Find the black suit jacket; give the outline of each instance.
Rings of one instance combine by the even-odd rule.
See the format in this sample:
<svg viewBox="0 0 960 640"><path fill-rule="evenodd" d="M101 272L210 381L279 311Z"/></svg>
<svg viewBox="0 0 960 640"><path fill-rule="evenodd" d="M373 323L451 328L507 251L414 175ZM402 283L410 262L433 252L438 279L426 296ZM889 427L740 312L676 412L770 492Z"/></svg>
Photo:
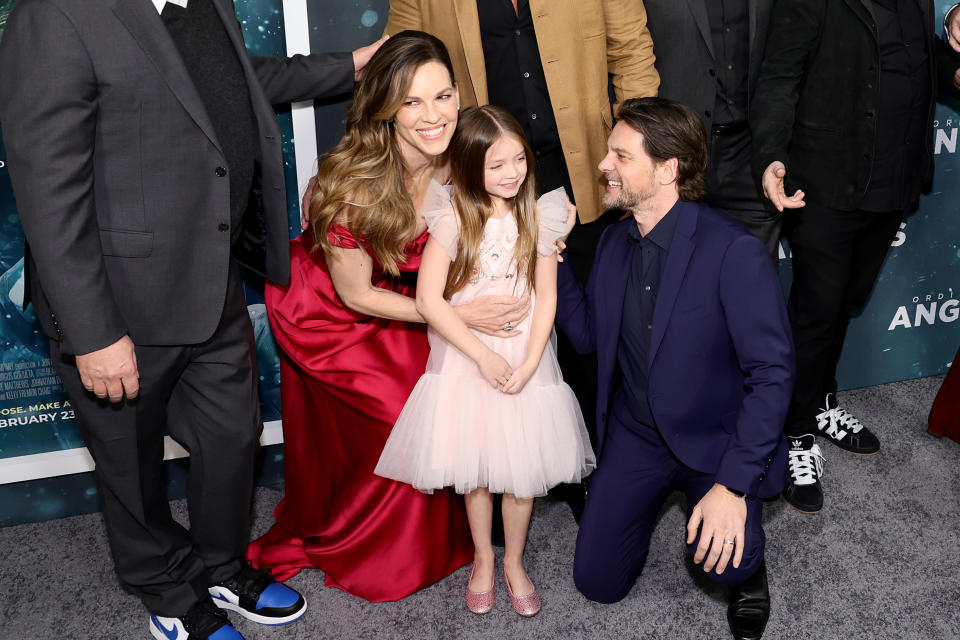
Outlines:
<svg viewBox="0 0 960 640"><path fill-rule="evenodd" d="M750 113L754 150L754 171L757 177L776 159L785 163L787 193L801 188L809 199L824 207L851 211L860 205L870 178L879 96L880 56L871 0L779 0L772 16L766 50ZM928 42L931 90L927 106L928 125L932 129L937 85L952 86L950 79L956 64L949 48L936 37L933 0L920 0ZM933 136L931 130L923 160L923 175L927 183L933 178Z"/></svg>
<svg viewBox="0 0 960 640"><path fill-rule="evenodd" d="M209 339L217 326L225 299L231 252L229 189L225 158L212 124L173 41L151 0L22 0L10 17L0 46L0 114L12 182L30 253L34 303L45 333L61 342L63 352L82 354L110 345L126 333L138 344L193 344ZM286 59L249 57L230 0L212 0L234 45L247 80L255 123L261 213L243 244L249 250L266 245L265 275L281 284L289 279L288 232L280 133L272 105L350 91L354 72L351 54L296 56Z"/></svg>
<svg viewBox="0 0 960 640"><path fill-rule="evenodd" d="M695 109L703 118L707 132L711 130L717 85L713 44L707 8L707 0L644 0L648 20L647 25L653 37L656 66L661 78L659 95L685 104ZM774 0L748 0L750 46L747 85L748 104L754 92L767 37L767 29Z"/></svg>

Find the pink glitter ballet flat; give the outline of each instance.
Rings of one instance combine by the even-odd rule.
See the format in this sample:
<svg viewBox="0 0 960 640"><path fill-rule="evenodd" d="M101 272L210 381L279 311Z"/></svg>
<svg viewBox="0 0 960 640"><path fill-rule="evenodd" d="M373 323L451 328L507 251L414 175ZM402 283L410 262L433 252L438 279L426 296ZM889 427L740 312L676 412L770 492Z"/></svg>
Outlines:
<svg viewBox="0 0 960 640"><path fill-rule="evenodd" d="M536 590L529 594L519 597L515 597L511 588L505 569L503 573L504 582L514 610L519 615L525 617L533 617L539 613L542 605L540 597Z"/></svg>
<svg viewBox="0 0 960 640"><path fill-rule="evenodd" d="M466 592L466 603L468 608L472 613L480 615L488 613L492 610L495 602L495 588L482 592L475 592L471 590L469 586L474 574L475 564L471 569Z"/></svg>

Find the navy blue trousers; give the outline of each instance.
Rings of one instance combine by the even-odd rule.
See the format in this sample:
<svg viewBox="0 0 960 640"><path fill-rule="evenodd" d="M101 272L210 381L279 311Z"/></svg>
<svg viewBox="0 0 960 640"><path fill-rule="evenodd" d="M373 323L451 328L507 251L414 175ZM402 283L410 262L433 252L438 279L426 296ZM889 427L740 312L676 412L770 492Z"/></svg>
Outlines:
<svg viewBox="0 0 960 640"><path fill-rule="evenodd" d="M668 496L676 489L686 494L688 521L693 508L713 485L713 476L695 471L684 465L672 454L656 429L634 422L619 394L614 399L601 456L591 482L577 540L574 573L576 587L590 600L606 603L616 602L625 597L641 574L647 558L651 535L658 514ZM748 496L744 550L740 568L734 568L731 561L722 575L712 570L707 574L710 579L731 586L738 585L756 572L763 560L765 536L762 526L762 501ZM692 556L699 538L686 548ZM684 528L676 534L685 541L686 532Z"/></svg>

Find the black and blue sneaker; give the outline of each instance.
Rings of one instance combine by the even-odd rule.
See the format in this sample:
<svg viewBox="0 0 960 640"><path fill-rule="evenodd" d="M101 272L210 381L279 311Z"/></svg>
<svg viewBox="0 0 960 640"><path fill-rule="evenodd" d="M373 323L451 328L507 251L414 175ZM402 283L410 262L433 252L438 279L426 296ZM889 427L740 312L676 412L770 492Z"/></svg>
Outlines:
<svg viewBox="0 0 960 640"><path fill-rule="evenodd" d="M230 625L225 613L216 607L209 598L196 604L182 617L164 617L152 613L149 619L149 627L152 637L156 640L243 640L243 636Z"/></svg>
<svg viewBox="0 0 960 640"><path fill-rule="evenodd" d="M246 565L233 576L209 587L213 602L220 608L235 611L249 620L260 624L271 625L283 625L295 621L305 613L307 607L305 599L296 591L274 580L267 570L258 570Z"/></svg>

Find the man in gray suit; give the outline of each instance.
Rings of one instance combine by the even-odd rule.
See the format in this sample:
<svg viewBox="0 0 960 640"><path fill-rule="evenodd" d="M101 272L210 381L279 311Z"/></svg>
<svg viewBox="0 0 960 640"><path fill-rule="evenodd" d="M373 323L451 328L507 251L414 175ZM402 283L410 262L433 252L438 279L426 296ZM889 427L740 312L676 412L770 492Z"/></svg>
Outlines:
<svg viewBox="0 0 960 640"><path fill-rule="evenodd" d="M708 132L709 155L706 202L737 219L765 244L775 260L778 256L778 239L781 225L780 214L763 197L751 173L751 137L747 116L762 58L773 0L644 0L649 28L653 38L656 66L661 78L659 95L691 106L702 116Z"/></svg>
<svg viewBox="0 0 960 640"><path fill-rule="evenodd" d="M249 57L230 0L22 0L9 18L0 49L0 110L11 177L26 238L32 301L51 344L51 356L74 405L80 429L93 458L111 550L122 586L146 604L152 636L162 640L239 639L221 609L231 609L260 624L282 624L300 617L307 606L300 595L242 562L249 535L253 464L260 428L254 341L239 274L241 264L281 284L289 281L288 232L279 128L271 105L347 92L379 43L351 53L303 56L284 59ZM191 453L188 500L190 531L171 519L161 467L165 431Z"/></svg>

